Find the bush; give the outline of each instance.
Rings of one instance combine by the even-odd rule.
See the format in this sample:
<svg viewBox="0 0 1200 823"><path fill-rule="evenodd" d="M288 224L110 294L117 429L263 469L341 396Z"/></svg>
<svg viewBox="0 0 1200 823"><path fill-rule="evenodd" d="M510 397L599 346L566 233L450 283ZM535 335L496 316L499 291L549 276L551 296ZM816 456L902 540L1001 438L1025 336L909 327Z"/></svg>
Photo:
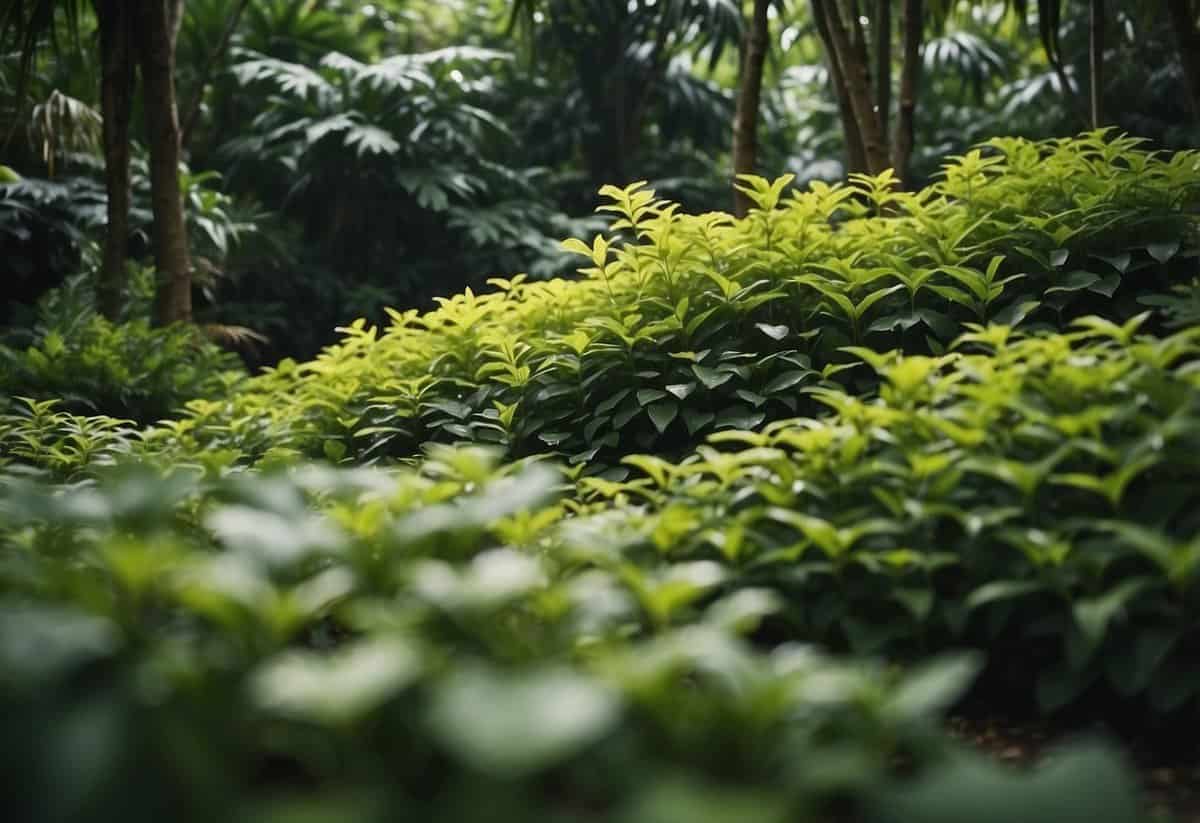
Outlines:
<svg viewBox="0 0 1200 823"><path fill-rule="evenodd" d="M167 416L192 398L227 394L245 375L236 356L217 347L196 327L186 324L154 329L134 305L131 318L115 324L98 315L93 308L89 276L71 278L61 289L51 291L39 302L36 320L29 326L9 333L0 346L0 396L60 401L66 411L128 418L146 425ZM142 272L139 278L145 288L148 272Z"/></svg>
<svg viewBox="0 0 1200 823"><path fill-rule="evenodd" d="M1121 323L1144 308L1137 300L1187 276L1196 252L1192 209L1200 192L1200 155L1186 152L1167 158L1138 151L1134 141L1096 135L1041 144L1000 139L947 165L943 182L916 194L895 192L889 175L782 195L787 182L745 181L759 207L741 222L719 213L687 217L643 188L606 189L619 239L564 244L591 261L582 281L493 280L496 290L480 296L468 290L426 314L393 312L393 326L381 336L360 321L348 327L344 341L307 364L283 361L227 402L193 403L180 445L233 448L254 457L278 445L309 455L360 460L414 454L425 441L496 443L515 456L552 451L599 474L637 450L680 455L714 431L743 428L818 409L799 388L822 386L868 391L874 383L841 348L850 344L938 355L972 322L1059 329L1076 317L1099 312Z"/></svg>
<svg viewBox="0 0 1200 823"><path fill-rule="evenodd" d="M1062 810L1113 823L1138 819L1131 788L1118 759L1098 749L1075 751L1049 775L1021 779L968 761L932 725L938 711L954 700L977 668L972 657L945 657L904 675L876 664L837 662L803 646L758 650L743 637L781 605L764 589L728 590L717 563L666 559L641 569L620 560L620 541L554 526L565 509L547 501L559 479L543 466L495 470L479 451L436 452L419 472L338 471L313 466L215 479L184 469L164 474L142 467L100 471L98 485L53 488L10 476L0 481L0 689L10 809L21 819L334 820L781 820L838 819L932 821L969 818L986 789L996 819L1051 820Z"/></svg>
<svg viewBox="0 0 1200 823"><path fill-rule="evenodd" d="M1200 331L1193 321L1197 153L1158 157L1101 134L1042 145L1001 140L948 166L945 181L919 194L894 193L888 176L782 196L787 181L744 180L760 207L742 222L720 214L687 217L640 186L611 190L614 238L564 244L592 262L582 281L497 281L495 293L448 298L436 312L399 314L384 336L359 321L312 363L286 362L140 432L114 418L80 416L31 398L0 424L0 708L17 729L5 737L27 819L94 818L296 819L683 820L1140 820L1121 762L1102 749L1081 750L1022 779L979 765L937 733L936 718L968 689L1014 695L1044 712L1135 717L1139 727L1188 726L1200 716L1200 680L1192 663L1200 637Z"/></svg>
<svg viewBox="0 0 1200 823"><path fill-rule="evenodd" d="M755 431L725 431L678 464L652 456L627 457L640 476L624 483L584 477L584 500L616 501L623 511L642 512L626 523L650 554L667 552L674 560L721 561L746 585L767 586L782 596L788 633L836 648L903 659L966 643L986 651L998 685L1049 712L1075 706L1086 695L1142 708L1137 717L1197 716L1200 679L1190 662L1200 640L1200 543L1200 328L1160 339L1136 334L1144 314L1121 326L1095 317L1083 318L1071 334L1022 337L1003 326L978 327L941 357L905 356L853 349L884 381L875 400L824 387L808 390L831 414L775 422Z"/></svg>

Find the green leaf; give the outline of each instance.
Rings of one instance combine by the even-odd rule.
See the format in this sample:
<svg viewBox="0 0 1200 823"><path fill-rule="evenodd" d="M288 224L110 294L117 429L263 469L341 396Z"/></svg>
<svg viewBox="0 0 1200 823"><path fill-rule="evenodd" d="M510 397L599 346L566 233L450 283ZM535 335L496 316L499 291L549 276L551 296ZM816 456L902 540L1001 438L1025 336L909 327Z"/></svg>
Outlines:
<svg viewBox="0 0 1200 823"><path fill-rule="evenodd" d="M915 780L878 793L871 819L893 823L908 821L916 823L1054 823L1139 823L1146 819L1139 802L1140 792L1129 764L1108 747L1090 742L1066 748L1029 771L1017 771L998 765L981 755L959 755L922 774Z"/></svg>
<svg viewBox="0 0 1200 823"><path fill-rule="evenodd" d="M768 337L776 341L780 341L787 337L790 331L789 327L785 325L773 325L765 323L756 323L755 327Z"/></svg>
<svg viewBox="0 0 1200 823"><path fill-rule="evenodd" d="M685 406L682 410L682 416L685 424L688 430L689 434L694 435L714 421L716 416L711 412L693 409Z"/></svg>
<svg viewBox="0 0 1200 823"><path fill-rule="evenodd" d="M631 393L631 389L626 388L618 390L599 403L594 410L596 414L601 415L609 413L626 397Z"/></svg>
<svg viewBox="0 0 1200 823"><path fill-rule="evenodd" d="M1085 641L1089 651L1094 651L1103 642L1109 622L1124 610L1130 601L1154 584L1148 577L1123 581L1101 596L1077 600L1072 607L1072 613Z"/></svg>
<svg viewBox="0 0 1200 823"><path fill-rule="evenodd" d="M679 407L678 403L674 401L667 401L650 405L647 410L650 418L660 434L664 432L670 424L678 415Z"/></svg>
<svg viewBox="0 0 1200 823"><path fill-rule="evenodd" d="M723 372L707 367L696 364L692 364L692 371L704 386L710 390L715 389L727 382L733 375L728 372Z"/></svg>
<svg viewBox="0 0 1200 823"><path fill-rule="evenodd" d="M741 430L750 430L762 423L765 418L765 414L743 406L733 406L723 409L716 417L716 428L731 428Z"/></svg>
<svg viewBox="0 0 1200 823"><path fill-rule="evenodd" d="M1081 270L1076 270L1055 281L1055 285L1046 289L1045 293L1048 295L1053 293L1078 291L1086 289L1100 282L1101 276L1092 272Z"/></svg>
<svg viewBox="0 0 1200 823"><path fill-rule="evenodd" d="M972 610L994 602L1014 599L1045 590L1045 584L1040 581L1032 580L1004 580L990 582L975 589L968 595L965 601L966 607Z"/></svg>
<svg viewBox="0 0 1200 823"><path fill-rule="evenodd" d="M929 618L935 601L934 593L931 588L896 587L892 593L892 597L899 603L919 622L923 622Z"/></svg>
<svg viewBox="0 0 1200 823"><path fill-rule="evenodd" d="M1090 685L1091 678L1084 672L1076 672L1064 663L1041 672L1038 678L1036 688L1036 697L1039 708L1046 713L1053 713L1067 706Z"/></svg>
<svg viewBox="0 0 1200 823"><path fill-rule="evenodd" d="M435 694L429 720L436 735L453 754L476 771L506 779L521 777L554 765L605 735L618 719L619 704L615 696L597 682L564 669L552 668L514 673L504 673L478 665L455 673Z"/></svg>
<svg viewBox="0 0 1200 823"><path fill-rule="evenodd" d="M365 716L417 678L421 671L420 659L409 645L395 639L379 638L360 642L343 648L331 654L299 651L288 652L263 664L251 677L251 690L257 703L267 710L331 725L345 725Z"/></svg>
<svg viewBox="0 0 1200 823"><path fill-rule="evenodd" d="M620 430L639 414L643 408L635 403L628 404L613 416L613 427Z"/></svg>
<svg viewBox="0 0 1200 823"><path fill-rule="evenodd" d="M636 396L638 404L644 407L667 396L666 392L659 389L647 388L649 389L641 389L636 392Z"/></svg>
<svg viewBox="0 0 1200 823"><path fill-rule="evenodd" d="M458 420L465 420L470 416L473 410L470 406L462 402L450 399L426 402L425 406L432 409L443 412Z"/></svg>
<svg viewBox="0 0 1200 823"><path fill-rule="evenodd" d="M1018 299L997 313L994 318L995 323L1013 327L1017 326L1042 305L1041 301Z"/></svg>
<svg viewBox="0 0 1200 823"><path fill-rule="evenodd" d="M901 682L889 694L886 705L886 712L901 720L922 719L945 710L962 697L983 668L984 659L981 654L968 653L941 657L925 663L909 671Z"/></svg>
<svg viewBox="0 0 1200 823"><path fill-rule="evenodd" d="M1164 264L1174 257L1178 252L1181 246L1180 241L1175 240L1147 244L1146 248L1147 252L1160 264Z"/></svg>
<svg viewBox="0 0 1200 823"><path fill-rule="evenodd" d="M695 381L682 384L672 384L665 387L667 392L673 395L680 400L685 400L694 392L697 387Z"/></svg>
<svg viewBox="0 0 1200 823"><path fill-rule="evenodd" d="M1087 290L1112 298L1122 281L1121 275L1113 273L1106 276L1096 283L1089 286Z"/></svg>
<svg viewBox="0 0 1200 823"><path fill-rule="evenodd" d="M1114 255L1110 255L1094 254L1093 256L1107 263L1123 275L1126 272L1132 260L1131 256L1128 252L1125 252Z"/></svg>
<svg viewBox="0 0 1200 823"><path fill-rule="evenodd" d="M797 369L784 372L768 382L761 392L765 395L773 395L791 389L816 373L807 369Z"/></svg>
<svg viewBox="0 0 1200 823"><path fill-rule="evenodd" d="M744 389L737 389L734 394L740 399L749 403L756 408L766 402L767 398L754 392Z"/></svg>
<svg viewBox="0 0 1200 823"><path fill-rule="evenodd" d="M930 329L943 340L950 340L959 333L960 327L956 322L946 315L929 308L918 309L917 314L924 323Z"/></svg>

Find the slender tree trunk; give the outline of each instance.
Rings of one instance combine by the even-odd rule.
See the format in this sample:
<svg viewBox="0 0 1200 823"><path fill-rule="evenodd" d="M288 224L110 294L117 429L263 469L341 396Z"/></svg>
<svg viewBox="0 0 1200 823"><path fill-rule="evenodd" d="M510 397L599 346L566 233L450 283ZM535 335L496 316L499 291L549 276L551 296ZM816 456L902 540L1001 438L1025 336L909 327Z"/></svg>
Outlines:
<svg viewBox="0 0 1200 823"><path fill-rule="evenodd" d="M191 275L186 228L179 184L180 138L174 86L174 46L172 22L167 6L175 0L142 0L136 20L142 76L147 139L150 148L151 200L153 215L153 248L158 277L155 305L155 322L162 325L191 319Z"/></svg>
<svg viewBox="0 0 1200 823"><path fill-rule="evenodd" d="M814 22L826 52L829 71L839 111L839 118L842 124L846 154L846 172L851 173L866 173L868 169L862 138L850 101L848 87L835 52L827 16L828 12L824 0L811 0L811 4Z"/></svg>
<svg viewBox="0 0 1200 823"><path fill-rule="evenodd" d="M1167 0L1167 7L1176 41L1186 86L1194 115L1200 119L1200 23L1197 19L1200 15L1200 10L1193 5L1193 0Z"/></svg>
<svg viewBox="0 0 1200 823"><path fill-rule="evenodd" d="M859 20L851 13L847 14L850 23L849 30L843 19L843 10L838 8L837 0L814 0L826 4L828 26L835 55L841 67L851 104L862 140L868 171L872 174L879 174L889 167L888 153L880 120L875 110L875 98L872 88L870 63Z"/></svg>
<svg viewBox="0 0 1200 823"><path fill-rule="evenodd" d="M241 18L250 0L239 0L230 15L217 45L209 55L201 71L193 98L189 106L185 109L186 113L182 120L181 145L186 148L189 144L190 138L199 117L205 93L217 65L228 49Z"/></svg>
<svg viewBox="0 0 1200 823"><path fill-rule="evenodd" d="M736 103L732 142L733 176L755 173L757 165L758 125L764 64L768 47L769 28L768 11L770 0L754 0L752 18L745 35L742 55L740 85ZM745 194L735 188L735 215L745 217L752 203Z"/></svg>
<svg viewBox="0 0 1200 823"><path fill-rule="evenodd" d="M889 138L889 125L891 106L892 64L892 22L891 8L892 0L876 0L874 12L871 21L874 34L875 57L876 107L885 147Z"/></svg>
<svg viewBox="0 0 1200 823"><path fill-rule="evenodd" d="M920 51L924 24L923 0L904 0L903 17L903 53L900 84L900 96L897 121L894 137L892 164L904 187L911 189L910 168L912 151L914 147L915 113L922 65Z"/></svg>
<svg viewBox="0 0 1200 823"><path fill-rule="evenodd" d="M177 42L179 33L183 23L185 0L163 0L166 4L167 25L168 29L170 42L173 50Z"/></svg>
<svg viewBox="0 0 1200 823"><path fill-rule="evenodd" d="M101 98L105 168L107 225L103 242L102 265L95 285L97 306L100 313L110 320L116 320L123 306L126 287L126 269L131 193L130 166L130 120L135 81L131 10L125 0L98 0L95 6L100 32L100 47L102 59Z"/></svg>
<svg viewBox="0 0 1200 823"><path fill-rule="evenodd" d="M1091 0L1090 5L1089 55L1090 69L1090 114L1092 129L1100 128L1104 123L1102 100L1104 84L1105 13L1104 0Z"/></svg>

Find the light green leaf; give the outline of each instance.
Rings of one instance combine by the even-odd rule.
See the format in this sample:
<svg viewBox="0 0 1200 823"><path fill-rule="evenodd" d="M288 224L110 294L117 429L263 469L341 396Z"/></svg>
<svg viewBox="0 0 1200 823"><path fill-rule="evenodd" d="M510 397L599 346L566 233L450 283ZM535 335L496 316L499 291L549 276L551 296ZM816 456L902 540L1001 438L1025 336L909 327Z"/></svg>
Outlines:
<svg viewBox="0 0 1200 823"><path fill-rule="evenodd" d="M562 668L508 673L473 665L451 675L448 681L436 691L429 721L436 735L455 756L477 771L505 779L521 777L554 765L604 736L617 720L620 706L616 697L599 683Z"/></svg>

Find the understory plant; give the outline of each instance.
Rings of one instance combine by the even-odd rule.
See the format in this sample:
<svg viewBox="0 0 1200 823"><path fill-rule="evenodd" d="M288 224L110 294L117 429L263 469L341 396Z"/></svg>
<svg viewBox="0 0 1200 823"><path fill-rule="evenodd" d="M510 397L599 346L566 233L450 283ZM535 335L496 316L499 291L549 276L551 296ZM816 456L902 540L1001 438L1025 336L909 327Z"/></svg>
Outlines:
<svg viewBox="0 0 1200 823"><path fill-rule="evenodd" d="M194 371L151 370L177 380L152 396L179 398L176 415L140 430L119 407L103 417L31 391L0 414L0 710L13 724L4 744L24 819L228 819L742 821L1142 820L1120 758L1086 746L1017 778L962 752L938 731L938 717L968 694L992 707L1038 711L1069 722L1129 716L1139 731L1190 728L1200 712L1200 679L1193 663L1200 639L1200 331L1194 320L1200 154L1147 154L1129 139L1100 132L1061 142L998 140L947 163L941 181L918 193L898 192L891 174L789 191L789 180L741 179L756 208L742 221L721 213L685 215L642 185L605 189L608 232L562 244L584 262L578 280L495 279L485 294L466 290L430 312L396 311L384 333L360 320L311 362L284 361L252 379L221 371L197 348ZM47 335L23 356L47 373L76 374L75 360ZM130 339L182 331L113 328Z"/></svg>
<svg viewBox="0 0 1200 823"><path fill-rule="evenodd" d="M195 402L162 438L184 447L233 448L255 459L273 448L354 461L414 455L425 441L500 444L514 457L553 452L595 474L616 470L621 456L638 451L680 455L717 430L743 429L818 409L803 388L871 389L877 381L844 346L939 356L970 324L998 323L1029 329L1062 329L1075 318L1096 313L1123 323L1146 307L1139 301L1193 277L1197 250L1194 210L1200 191L1200 159L1194 151L1162 156L1140 150L1134 140L1099 132L1075 139L1043 142L998 139L947 163L941 181L915 194L897 191L891 174L788 192L788 180L743 179L744 189L757 206L743 221L720 213L687 216L641 185L603 189L612 223L607 234L563 244L584 259L581 280L492 279L489 293L465 290L430 312L392 312L392 326L383 333L361 321L343 329L344 340L306 364L285 360L224 401Z"/></svg>
<svg viewBox="0 0 1200 823"><path fill-rule="evenodd" d="M1093 745L1063 753L1054 770L1023 778L967 756L936 731L935 718L967 685L979 666L973 655L940 657L904 674L877 661L837 661L806 645L756 643L754 630L784 606L769 589L727 587L728 571L715 561L672 559L637 567L622 559L622 533L556 528L567 507L553 500L563 479L544 465L494 466L494 456L477 450L435 450L419 471L337 470L311 463L267 471L225 473L129 465L97 470L95 483L58 486L10 474L0 477L0 705L3 709L6 807L21 819L250 820L353 819L703 821L786 820L940 821L970 816L984 800L995 819L1052 820L1065 813L1116 823L1138 819L1134 792L1120 759Z"/></svg>

